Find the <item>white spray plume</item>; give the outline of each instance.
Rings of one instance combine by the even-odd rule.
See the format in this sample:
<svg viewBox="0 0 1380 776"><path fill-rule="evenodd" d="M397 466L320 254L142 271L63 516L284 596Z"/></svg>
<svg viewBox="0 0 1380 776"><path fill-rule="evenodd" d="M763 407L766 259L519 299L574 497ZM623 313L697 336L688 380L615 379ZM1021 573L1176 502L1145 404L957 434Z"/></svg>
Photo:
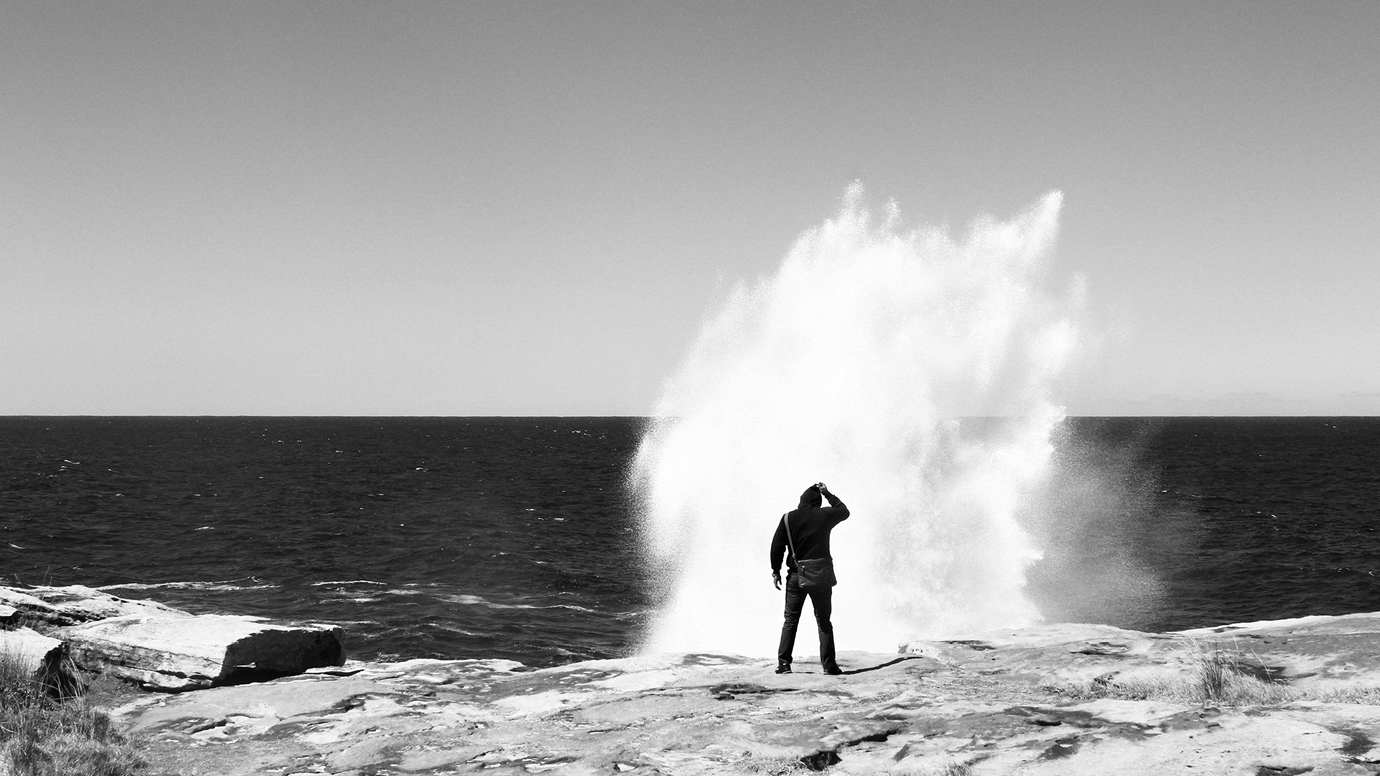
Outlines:
<svg viewBox="0 0 1380 776"><path fill-rule="evenodd" d="M1055 191L1010 223L980 218L963 241L954 241L943 228L901 229L895 202L877 224L862 203L862 186L849 187L840 214L802 235L774 275L735 290L719 312L708 320L679 373L668 383L630 475L641 502L645 551L662 576L665 600L643 644L650 651L724 651L750 655L773 655L780 626L781 595L770 583L768 548L778 521L809 484L823 480L849 505L852 516L834 530L832 546L839 584L834 590L834 625L839 648L890 651L907 640L1036 623L1041 616L1024 592L1026 570L1041 554L1020 520L1051 466L1051 433L1064 416L1048 393L1075 340L1069 301L1044 289L1042 260L1056 235L1061 194ZM805 614L796 653L813 653L813 625Z"/></svg>

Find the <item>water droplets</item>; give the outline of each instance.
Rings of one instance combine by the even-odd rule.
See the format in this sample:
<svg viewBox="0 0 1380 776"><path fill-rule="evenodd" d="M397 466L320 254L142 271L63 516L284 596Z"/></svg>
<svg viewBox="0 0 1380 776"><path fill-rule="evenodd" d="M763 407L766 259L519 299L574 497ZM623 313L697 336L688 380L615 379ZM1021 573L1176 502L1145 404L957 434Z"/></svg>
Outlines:
<svg viewBox="0 0 1380 776"><path fill-rule="evenodd" d="M841 586L835 589L835 621L842 645L887 651L908 638L1035 622L1040 615L1023 594L1025 571L1041 554L1017 518L1047 476L1052 453L1051 432L1064 416L1049 394L1076 341L1075 294L1049 291L1041 262L1055 237L1061 197L1056 191L1010 222L980 219L960 241L935 226L902 231L899 206L889 202L879 220L864 207L861 186L853 185L839 214L803 234L774 275L735 290L704 326L697 341L665 392L636 458L633 481L643 507L645 545L656 567L663 569L664 605L647 646L667 650L725 649L754 655L772 652L781 602L763 574L775 521L807 484L823 479L849 504L854 516L835 531L833 550Z"/></svg>

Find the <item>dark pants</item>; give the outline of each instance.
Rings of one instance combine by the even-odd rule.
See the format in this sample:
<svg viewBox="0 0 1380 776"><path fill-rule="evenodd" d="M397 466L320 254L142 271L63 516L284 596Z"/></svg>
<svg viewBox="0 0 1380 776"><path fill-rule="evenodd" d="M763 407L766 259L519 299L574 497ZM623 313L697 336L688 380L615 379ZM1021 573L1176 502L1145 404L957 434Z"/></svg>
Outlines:
<svg viewBox="0 0 1380 776"><path fill-rule="evenodd" d="M832 588L827 587L806 592L801 590L795 572L789 572L785 584L785 603L784 618L778 650L778 661L788 664L792 662L792 654L800 618L806 596L810 597L819 633L819 652L822 666L827 669L836 665L834 638L830 619L832 608Z"/></svg>

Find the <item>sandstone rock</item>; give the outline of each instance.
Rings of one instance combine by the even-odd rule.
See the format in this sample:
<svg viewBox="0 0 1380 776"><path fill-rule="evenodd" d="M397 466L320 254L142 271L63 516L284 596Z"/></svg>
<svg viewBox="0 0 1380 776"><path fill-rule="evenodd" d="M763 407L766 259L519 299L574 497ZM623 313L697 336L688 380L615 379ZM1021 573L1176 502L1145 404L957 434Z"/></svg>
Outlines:
<svg viewBox="0 0 1380 776"><path fill-rule="evenodd" d="M68 628L65 632L75 663L88 670L107 672L138 682L150 689L180 691L299 673L311 668L343 665L344 653L339 628L311 625L281 625L246 616L212 615L195 616L171 611L165 616L128 615L115 617Z"/></svg>
<svg viewBox="0 0 1380 776"><path fill-rule="evenodd" d="M59 687L62 683L62 660L65 654L65 647L62 641L37 633L27 627L14 630L0 630L0 661L9 677L15 676L10 671L16 672L20 677L29 678L47 687Z"/></svg>
<svg viewBox="0 0 1380 776"><path fill-rule="evenodd" d="M123 599L86 586L74 585L70 586L42 586L30 588L0 587L0 603L17 609L20 616L55 626L67 626L112 617L135 614L159 616L181 612L154 601Z"/></svg>
<svg viewBox="0 0 1380 776"><path fill-rule="evenodd" d="M775 675L773 659L701 654L652 656L588 662L530 671L510 663L472 660L350 664L350 676L307 675L175 696L137 699L114 712L119 722L144 738L146 754L159 772L214 774L281 773L639 773L681 776L802 772L815 767L837 774L1013 774L1055 776L1184 773L1233 774L1373 774L1380 763L1380 659L1380 618L1357 616L1268 623L1184 634L1147 634L1099 626L1060 625L913 644L913 654L839 653L844 676L825 676L799 654L796 674ZM1189 687L1197 681L1195 657L1221 649L1273 670L1267 674L1295 694L1277 702L1211 703L1176 697L1131 698L1115 684L1138 674Z"/></svg>

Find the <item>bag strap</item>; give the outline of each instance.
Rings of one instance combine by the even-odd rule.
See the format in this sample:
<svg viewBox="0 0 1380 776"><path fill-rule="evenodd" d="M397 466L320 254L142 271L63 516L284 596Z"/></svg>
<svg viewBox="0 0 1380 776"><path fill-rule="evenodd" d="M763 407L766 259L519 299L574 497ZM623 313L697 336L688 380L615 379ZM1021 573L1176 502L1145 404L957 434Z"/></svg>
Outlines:
<svg viewBox="0 0 1380 776"><path fill-rule="evenodd" d="M793 558L799 566L799 557L794 549L793 542L789 526L789 512L782 515L782 520L786 530L789 545L790 545L792 559Z"/></svg>

